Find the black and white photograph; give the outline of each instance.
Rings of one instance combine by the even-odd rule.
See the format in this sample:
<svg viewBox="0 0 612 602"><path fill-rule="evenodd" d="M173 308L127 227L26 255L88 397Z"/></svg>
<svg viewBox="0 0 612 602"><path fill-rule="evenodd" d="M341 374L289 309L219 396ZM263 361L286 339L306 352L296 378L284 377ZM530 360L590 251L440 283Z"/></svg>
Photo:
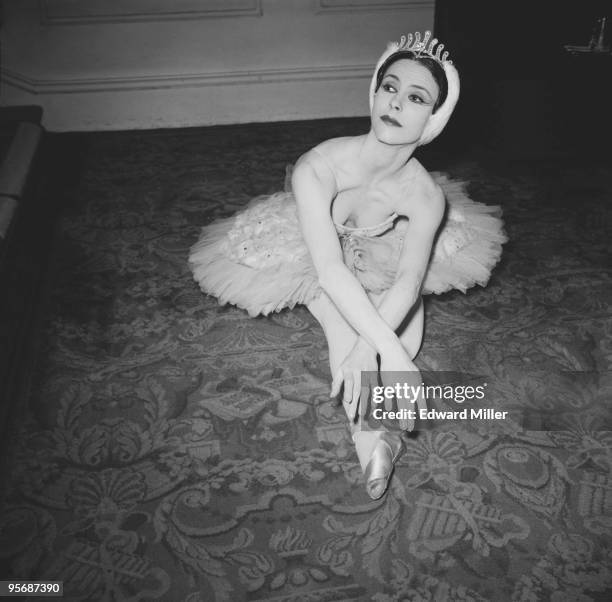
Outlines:
<svg viewBox="0 0 612 602"><path fill-rule="evenodd" d="M58 598L78 602L605 602L612 597L612 6L604 0L0 0L0 599Z"/></svg>

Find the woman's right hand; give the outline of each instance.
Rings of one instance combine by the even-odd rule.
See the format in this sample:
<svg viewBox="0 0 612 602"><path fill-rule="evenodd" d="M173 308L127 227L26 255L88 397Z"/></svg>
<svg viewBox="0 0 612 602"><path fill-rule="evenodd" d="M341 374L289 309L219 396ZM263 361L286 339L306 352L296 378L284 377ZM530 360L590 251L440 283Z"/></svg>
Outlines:
<svg viewBox="0 0 612 602"><path fill-rule="evenodd" d="M378 367L376 350L369 345L361 336L355 344L351 351L344 360L333 377L330 397L336 397L340 392L342 385L344 385L343 402L348 415L352 420L356 420L360 406L363 414L363 408L367 405L368 391L362 387L362 372L377 372Z"/></svg>

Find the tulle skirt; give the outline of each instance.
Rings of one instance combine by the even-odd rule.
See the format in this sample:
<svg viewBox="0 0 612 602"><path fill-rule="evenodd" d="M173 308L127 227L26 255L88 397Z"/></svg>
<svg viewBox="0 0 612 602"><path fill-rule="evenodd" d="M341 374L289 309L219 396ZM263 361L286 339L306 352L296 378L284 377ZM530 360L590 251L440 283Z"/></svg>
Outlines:
<svg viewBox="0 0 612 602"><path fill-rule="evenodd" d="M221 304L232 303L254 316L309 303L321 293L317 275L302 237L292 192L287 191L254 198L246 208L233 216L204 227L197 243L190 249L189 262L195 280L205 293L215 296ZM423 286L423 294L441 293L454 289L464 291L477 284L484 287L501 255L502 245L507 239L504 232L500 208L472 201L466 194L464 182L451 180L445 174L431 173L441 187L447 200L447 210L434 245ZM381 293L393 284L407 224L406 218L398 218L383 232L373 235L371 231L355 229L339 233L345 263L368 292Z"/></svg>

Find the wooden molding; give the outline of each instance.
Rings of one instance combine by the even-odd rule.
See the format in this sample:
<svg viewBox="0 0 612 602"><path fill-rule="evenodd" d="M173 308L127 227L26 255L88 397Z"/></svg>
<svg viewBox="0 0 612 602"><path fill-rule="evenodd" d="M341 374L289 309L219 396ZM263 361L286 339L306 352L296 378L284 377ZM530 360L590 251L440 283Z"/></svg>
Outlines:
<svg viewBox="0 0 612 602"><path fill-rule="evenodd" d="M196 73L150 76L116 77L62 79L35 79L5 68L0 73L0 78L3 83L33 94L61 94L173 88L200 87L216 85L232 85L280 82L313 81L335 79L355 79L371 77L372 65L364 65L305 68L301 67L272 70L233 71L209 73Z"/></svg>
<svg viewBox="0 0 612 602"><path fill-rule="evenodd" d="M119 2L103 0L39 0L39 6L41 21L44 25L77 25L97 23L117 23L147 21L183 20L253 16L258 17L262 15L262 0L125 0Z"/></svg>
<svg viewBox="0 0 612 602"><path fill-rule="evenodd" d="M395 10L435 9L435 0L316 0L316 13L330 13L343 12L366 11Z"/></svg>

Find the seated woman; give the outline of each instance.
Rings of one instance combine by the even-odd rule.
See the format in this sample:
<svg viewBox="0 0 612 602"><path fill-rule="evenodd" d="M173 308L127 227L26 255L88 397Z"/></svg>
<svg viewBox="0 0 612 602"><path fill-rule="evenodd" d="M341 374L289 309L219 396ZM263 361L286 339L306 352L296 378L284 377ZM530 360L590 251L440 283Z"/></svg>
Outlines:
<svg viewBox="0 0 612 602"><path fill-rule="evenodd" d="M459 97L459 74L429 31L421 38L419 33L389 45L379 60L370 85L371 127L368 134L325 141L300 157L291 175L292 190L254 199L244 211L203 228L199 241L192 247L189 259L194 277L204 292L245 309L253 316L305 304L323 327L328 344L332 380L331 395L338 395L343 387L343 400L369 495L376 500L384 494L403 444L400 431L367 428L359 404L362 371L401 372L418 385L422 380L413 361L421 345L423 330L423 294L444 292L453 288L464 291L475 284L485 285L501 254L501 246L505 241L499 209L470 201L461 184L439 174L432 177L412 155L417 146L428 143L443 130ZM401 424L409 430L411 421Z"/></svg>

